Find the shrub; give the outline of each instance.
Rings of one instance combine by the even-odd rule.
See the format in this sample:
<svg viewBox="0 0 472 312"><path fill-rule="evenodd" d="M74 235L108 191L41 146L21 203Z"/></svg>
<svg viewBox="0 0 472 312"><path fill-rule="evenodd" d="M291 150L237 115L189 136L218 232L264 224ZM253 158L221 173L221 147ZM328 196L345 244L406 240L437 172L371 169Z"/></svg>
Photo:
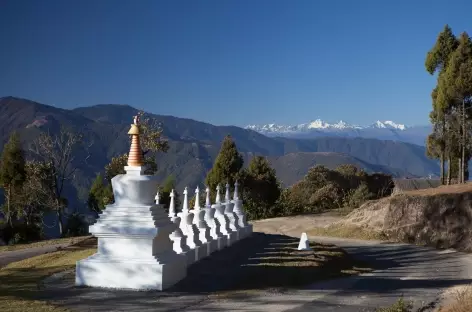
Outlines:
<svg viewBox="0 0 472 312"><path fill-rule="evenodd" d="M32 242L33 241L38 241L44 238L42 223L37 220L35 223L29 224L24 223L20 222L16 222L11 226L7 224L2 230L2 237L3 241L9 245Z"/></svg>
<svg viewBox="0 0 472 312"><path fill-rule="evenodd" d="M368 200L372 199L376 196L369 192L368 186L364 183L355 189L352 189L348 191L343 200L343 203L345 207L356 208L360 207L362 204Z"/></svg>
<svg viewBox="0 0 472 312"><path fill-rule="evenodd" d="M289 215L303 213L316 213L332 209L344 207L354 208L358 207L368 200L390 195L393 189L393 181L391 176L380 173L368 174L364 171L352 165L343 165L334 170L331 170L323 166L316 166L310 169L305 177L300 181L282 193L279 199L279 213L283 215Z"/></svg>
<svg viewBox="0 0 472 312"><path fill-rule="evenodd" d="M70 215L69 214L65 233L65 237L69 237L80 236L88 234L88 222L85 220L85 216L81 214L77 213L74 213Z"/></svg>
<svg viewBox="0 0 472 312"><path fill-rule="evenodd" d="M376 309L376 312L411 312L413 308L413 306L412 302L405 302L403 298L399 298L398 301L389 307L382 308Z"/></svg>
<svg viewBox="0 0 472 312"><path fill-rule="evenodd" d="M241 172L242 195L246 212L250 220L265 218L278 217L281 213L280 206L276 205L281 195L281 188L274 169L270 165L267 159L261 156L256 156L250 160L249 167Z"/></svg>

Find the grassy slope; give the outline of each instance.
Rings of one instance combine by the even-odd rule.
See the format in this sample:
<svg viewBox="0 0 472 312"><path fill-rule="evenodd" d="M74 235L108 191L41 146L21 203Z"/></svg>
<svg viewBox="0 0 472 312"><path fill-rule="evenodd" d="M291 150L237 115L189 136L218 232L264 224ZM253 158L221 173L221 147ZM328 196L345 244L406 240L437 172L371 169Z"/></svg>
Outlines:
<svg viewBox="0 0 472 312"><path fill-rule="evenodd" d="M355 239L368 240L388 240L387 236L381 232L377 232L364 228L357 226L335 225L331 225L324 228L320 228L316 227L311 229L307 231L307 234L311 236L320 236L335 237Z"/></svg>
<svg viewBox="0 0 472 312"><path fill-rule="evenodd" d="M462 286L452 289L445 295L449 298L449 302L445 304L445 306L440 308L438 312L468 312L472 311L472 286Z"/></svg>
<svg viewBox="0 0 472 312"><path fill-rule="evenodd" d="M0 270L0 300L2 303L2 311L23 312L48 312L65 311L65 310L43 301L36 300L36 296L40 291L38 286L40 281L53 274L74 268L77 260L82 259L91 255L95 252L95 248L84 248L86 249L68 250L60 251L46 254L10 264Z"/></svg>
<svg viewBox="0 0 472 312"><path fill-rule="evenodd" d="M308 233L314 236L328 236L372 240L391 240L404 242L404 239L397 239L389 233L384 233L382 229L384 220L387 215L391 217L402 212L394 212L401 207L408 207L410 209L421 211L426 207L435 203L445 209L446 206L441 205L444 200L455 201L466 200L463 204L466 205L467 197L460 197L465 195L472 194L472 183L465 183L467 184L451 185L419 190L407 191L400 194L378 200L368 202L361 207L352 211L341 220L325 227L316 227L309 230ZM415 205L411 204L407 205L411 202L419 202ZM389 207L396 204L397 208ZM462 205L457 204L458 207Z"/></svg>

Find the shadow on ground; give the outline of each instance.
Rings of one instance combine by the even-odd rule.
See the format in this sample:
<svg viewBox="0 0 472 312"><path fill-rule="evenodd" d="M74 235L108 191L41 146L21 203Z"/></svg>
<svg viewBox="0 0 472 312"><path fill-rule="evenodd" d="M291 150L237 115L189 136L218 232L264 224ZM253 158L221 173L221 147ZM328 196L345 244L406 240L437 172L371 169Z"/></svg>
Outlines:
<svg viewBox="0 0 472 312"><path fill-rule="evenodd" d="M191 307L193 311L200 311L198 307L205 307L204 311L221 311L221 307L208 304L209 300L229 298L244 303L245 307L231 306L232 311L248 311L247 304L264 306L266 299L260 289L265 289L265 293L277 294L270 299L272 304L284 306L294 306L299 305L304 309L319 308L321 303L327 306L340 306L340 302L344 300L348 306L351 297L365 296L397 298L399 293L416 293L420 298L423 292L449 286L471 283L472 280L460 278L462 269L458 254L439 253L430 249L405 245L392 245L388 244L367 246L352 244L341 247L362 262L354 264L348 256L334 245L312 243L313 252L301 252L296 250L298 239L283 235L254 233L252 237L239 242L200 261L189 268L187 278L166 292L148 291L138 292L134 291L99 289L73 287L73 271L60 281L43 289L26 294L19 290L21 282L9 289L9 295L52 301L56 304L77 311L176 311ZM373 263L378 271L371 275L345 278L350 274L363 271L354 267L366 262ZM306 299L291 295L304 285L312 292ZM314 300L312 294L333 293L324 299ZM88 248L91 246L76 246L70 248ZM214 294L223 294L220 298ZM338 279L325 280L334 277Z"/></svg>
<svg viewBox="0 0 472 312"><path fill-rule="evenodd" d="M62 279L50 285L40 285L35 287L21 278L15 280L15 285L9 285L6 295L28 299L50 300L57 304L74 310L99 311L119 310L123 309L129 311L134 307L140 311L146 310L148 304L154 305L158 302L161 309L167 306L168 309L201 301L216 293L270 289L277 289L281 292L285 288L292 288L332 277L346 276L353 273L353 263L347 254L334 245L312 244L313 251L297 251L298 240L289 236L254 233L250 239L245 239L194 264L188 270L187 278L165 292L149 291L142 292L74 287L74 273L70 266L64 266L64 270L70 270ZM58 272L58 267L47 269L30 268L26 271L10 270L10 274L23 276L31 282L30 276L47 277L53 269ZM93 239L64 249L70 251L88 249L96 243ZM168 304L163 303L169 300ZM28 285L22 289L23 285Z"/></svg>
<svg viewBox="0 0 472 312"><path fill-rule="evenodd" d="M284 235L256 233L250 238L239 242L229 248L223 250L191 266L188 271L188 277L169 291L177 291L192 292L196 290L207 292L257 289L295 287L312 283L319 280L347 275L344 270L353 269L353 263L349 256L339 248L333 245L310 244L314 251L297 251L298 239Z"/></svg>

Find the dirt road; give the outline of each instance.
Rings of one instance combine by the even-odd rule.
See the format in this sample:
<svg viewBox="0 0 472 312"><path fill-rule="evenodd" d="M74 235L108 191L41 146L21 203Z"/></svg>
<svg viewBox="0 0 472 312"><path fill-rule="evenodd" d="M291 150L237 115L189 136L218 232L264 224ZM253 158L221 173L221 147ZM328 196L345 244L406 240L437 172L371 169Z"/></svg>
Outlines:
<svg viewBox="0 0 472 312"><path fill-rule="evenodd" d="M393 244L377 241L360 241L345 239L318 237L311 237L309 239L324 243L331 243L341 246L355 257L370 262L376 271L363 275L316 283L302 289L286 289L255 291L233 296L218 298L212 297L197 290L193 292L136 292L86 288L74 288L69 286L54 290L48 299L60 298L61 304L74 311L251 311L272 311L365 312L394 303L400 296L413 301L416 308L422 308L422 312L433 311L433 304L447 287L472 283L472 263L471 256L451 251L442 251L403 244ZM323 226L339 219L335 216L323 215L321 216L301 216L259 221L254 224L254 231L299 237L301 233L315 226Z"/></svg>
<svg viewBox="0 0 472 312"><path fill-rule="evenodd" d="M67 244L56 244L58 245L40 246L42 247L27 248L19 250L9 251L0 252L0 268L10 263L18 261L36 256L47 253L56 251L59 248L63 248L69 245Z"/></svg>

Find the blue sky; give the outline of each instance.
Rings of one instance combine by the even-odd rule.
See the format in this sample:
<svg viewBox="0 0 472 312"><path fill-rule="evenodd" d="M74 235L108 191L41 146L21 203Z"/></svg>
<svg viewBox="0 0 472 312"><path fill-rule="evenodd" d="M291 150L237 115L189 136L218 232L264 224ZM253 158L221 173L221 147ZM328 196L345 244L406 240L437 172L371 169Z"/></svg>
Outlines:
<svg viewBox="0 0 472 312"><path fill-rule="evenodd" d="M155 113L186 117L217 124L240 125L266 123L297 124L319 118L329 121L343 120L358 124L369 124L378 119L388 119L407 124L427 124L431 105L430 93L435 83L435 77L429 76L424 69L425 55L446 23L458 34L463 31L472 32L470 16L472 0L401 0L389 1L367 0L232 0L171 0L167 1L149 0L42 0L0 0L0 96L13 95L60 107L69 108L107 103L127 104Z"/></svg>

